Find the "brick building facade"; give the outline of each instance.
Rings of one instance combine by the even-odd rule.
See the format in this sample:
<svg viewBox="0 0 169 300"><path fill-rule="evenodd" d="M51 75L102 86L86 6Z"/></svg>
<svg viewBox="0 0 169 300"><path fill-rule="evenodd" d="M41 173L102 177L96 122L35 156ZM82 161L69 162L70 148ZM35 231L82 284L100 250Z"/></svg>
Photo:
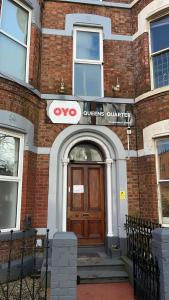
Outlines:
<svg viewBox="0 0 169 300"><path fill-rule="evenodd" d="M72 230L77 233L81 244L87 245L119 243L125 236L124 227L125 213L155 220L166 226L169 224L168 194L169 180L168 173L164 171L168 164L169 134L169 0L117 0L113 1L79 0L38 1L0 0L0 181L0 226L3 232L13 228L19 230L30 222L33 227L38 228L40 235L47 226L52 234L56 231ZM80 111L79 122L74 122L75 103Z"/></svg>

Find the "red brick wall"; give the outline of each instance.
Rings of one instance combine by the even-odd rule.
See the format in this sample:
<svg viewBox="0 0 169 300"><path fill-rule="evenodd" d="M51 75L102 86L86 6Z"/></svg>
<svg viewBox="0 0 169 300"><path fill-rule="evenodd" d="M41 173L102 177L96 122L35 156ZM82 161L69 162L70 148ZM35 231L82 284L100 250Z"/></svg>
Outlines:
<svg viewBox="0 0 169 300"><path fill-rule="evenodd" d="M139 37L133 42L104 40L104 80L105 96L110 97L117 97L126 98L134 97L150 90L150 75L148 37L147 32ZM30 74L29 72L30 83L44 93L58 93L61 78L64 79L66 94L72 94L72 37L45 35L42 37L37 27L33 24L31 32L30 65ZM46 114L46 102L40 99L27 89L19 85L1 78L0 81L0 109L8 110L17 113L31 121L35 127L35 134L34 145L40 147L51 147L56 137L68 125L58 124L52 124ZM72 13L85 13L103 16L111 18L112 22L112 33L119 34L131 35L137 31L137 15L151 0L141 0L131 9L125 9L96 6L84 4L56 2L45 2L42 19L43 27L58 29L65 29L65 15ZM32 216L33 227L46 227L47 223L48 191L49 159L49 155L39 155L26 151L24 157L23 184L22 207L22 228L26 214ZM146 156L148 157L132 158L127 161L128 183L129 213L131 214L138 215L140 210L141 216L146 217L157 218L157 203L156 182L155 163L154 156ZM135 104L136 128L132 127L132 133L130 137L130 150L143 149L143 129L147 126L158 121L169 118L169 93L166 92L149 98ZM113 126L109 126L109 128L116 133L122 142L125 149L127 149L127 128ZM115 85L118 76L121 89L118 93L112 92L112 85ZM123 3L130 3L130 0L119 0Z"/></svg>
<svg viewBox="0 0 169 300"><path fill-rule="evenodd" d="M40 81L39 83L40 75L40 68L41 50L41 34L39 29L34 25L32 25L31 30L30 48L30 52L29 69L29 83L33 86L38 89L40 89Z"/></svg>
<svg viewBox="0 0 169 300"><path fill-rule="evenodd" d="M145 218L149 218L155 221L158 221L158 209L157 192L156 175L155 162L155 158L152 154L151 156L147 156L141 157L138 160L139 183L140 199L140 213L141 217Z"/></svg>
<svg viewBox="0 0 169 300"><path fill-rule="evenodd" d="M138 173L138 162L137 158L130 158L127 162L127 170L128 196L128 211L130 215L138 216L140 212L139 201L139 192Z"/></svg>
<svg viewBox="0 0 169 300"><path fill-rule="evenodd" d="M21 212L21 229L23 229L25 224L25 219L27 215L31 216L32 220L32 225L34 222L34 207L36 200L36 183L37 163L37 155L34 153L27 151L26 150L24 154L23 169L23 174L22 193Z"/></svg>
<svg viewBox="0 0 169 300"><path fill-rule="evenodd" d="M41 100L35 95L26 88L23 87L11 81L1 78L0 79L0 109L2 109L10 111L18 114L24 117L30 121L35 125L35 132L34 141L35 145L37 145L38 137L38 131L39 117L40 109L44 107L46 107L46 105L45 101Z"/></svg>
<svg viewBox="0 0 169 300"><path fill-rule="evenodd" d="M42 42L41 68L41 91L44 93L58 93L60 87L60 83L62 78L64 79L65 87L65 94L72 94L72 38L70 37L57 36L47 35L43 35Z"/></svg>
<svg viewBox="0 0 169 300"><path fill-rule="evenodd" d="M145 7L154 0L140 0L132 7L131 12L132 17L132 21L133 35L136 31L137 33L138 27L138 15L141 11Z"/></svg>
<svg viewBox="0 0 169 300"><path fill-rule="evenodd" d="M132 48L132 44L131 42L121 41L104 41L103 54L104 52L104 82L105 96L114 97L122 97L130 98L134 97L134 80L133 73L134 69L133 62ZM112 85L116 85L117 80L117 76L120 84L120 92L113 92L112 89Z"/></svg>
<svg viewBox="0 0 169 300"><path fill-rule="evenodd" d="M136 39L133 43L133 53L134 73L134 77L135 95L136 97L150 90L151 90L150 73L149 53L148 33L144 33Z"/></svg>
<svg viewBox="0 0 169 300"><path fill-rule="evenodd" d="M143 129L148 126L152 124L162 120L169 119L169 92L166 92L159 94L150 97L135 104L135 111L137 122L136 128L137 130L137 137L138 149L143 149Z"/></svg>
<svg viewBox="0 0 169 300"><path fill-rule="evenodd" d="M33 222L33 226L36 227L42 227L42 228L47 226L47 222L48 204L48 192L49 172L49 156L47 155L39 155L38 154L37 159L36 178L34 179L36 182L35 187L36 185L35 192L35 200L34 207Z"/></svg>
<svg viewBox="0 0 169 300"><path fill-rule="evenodd" d="M131 13L129 9L115 8L106 7L89 5L83 4L72 3L56 2L45 2L44 7L43 19L42 23L42 27L48 28L61 29L65 29L65 15L68 14L84 13L85 14L93 14L108 17L112 20L112 32L118 34L125 34L130 35L132 31L131 20Z"/></svg>
<svg viewBox="0 0 169 300"><path fill-rule="evenodd" d="M41 91L44 93L58 93L60 85L61 79L64 79L65 86L65 90L66 94L72 94L72 70L73 48L73 41L72 37L52 36L48 35L44 35L42 40L41 75ZM133 69L134 71L133 63L132 46L131 42L126 42L108 41L104 41L104 68L104 84L105 96L114 97L134 97L134 76ZM121 86L121 89L119 93L112 92L112 85L116 85L117 77L119 78L119 82Z"/></svg>
<svg viewBox="0 0 169 300"><path fill-rule="evenodd" d="M23 243L23 239L14 239L11 244L9 240L5 241L0 241L0 263L2 264L9 261L9 257L10 257L10 261L17 260L19 259L21 264L21 262L23 249L23 246L25 246L24 251L24 258L25 256L29 256L33 253L34 249L34 237L29 237L31 238L25 238L24 242ZM10 246L11 248L11 254L10 251Z"/></svg>

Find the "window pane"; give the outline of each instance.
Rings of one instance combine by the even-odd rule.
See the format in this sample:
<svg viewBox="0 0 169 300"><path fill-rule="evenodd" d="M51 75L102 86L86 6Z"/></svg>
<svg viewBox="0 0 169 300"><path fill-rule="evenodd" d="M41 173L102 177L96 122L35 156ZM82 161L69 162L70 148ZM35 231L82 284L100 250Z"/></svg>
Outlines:
<svg viewBox="0 0 169 300"><path fill-rule="evenodd" d="M162 214L164 224L166 221L167 220L163 218L168 218L169 221L169 183L160 183L160 190L161 198Z"/></svg>
<svg viewBox="0 0 169 300"><path fill-rule="evenodd" d="M26 64L26 48L13 41L2 34L0 34L0 71L11 75L22 80L25 80Z"/></svg>
<svg viewBox="0 0 169 300"><path fill-rule="evenodd" d="M27 43L27 39L28 19L28 12L24 10L24 9L15 3L11 1L8 0L4 0L3 2L3 6L2 21L1 26L4 31L9 34L13 37L26 44Z"/></svg>
<svg viewBox="0 0 169 300"><path fill-rule="evenodd" d="M77 43L76 54L76 58L81 59L96 60L100 60L100 46L99 37L99 33L95 32L89 32L77 31Z"/></svg>
<svg viewBox="0 0 169 300"><path fill-rule="evenodd" d="M18 183L14 182L5 182L1 181L0 184L0 195L1 193L0 202L0 227L1 229L14 228L16 227L16 221L17 205L18 185Z"/></svg>
<svg viewBox="0 0 169 300"><path fill-rule="evenodd" d="M75 95L82 96L101 96L101 66L99 65L79 64L75 64Z"/></svg>
<svg viewBox="0 0 169 300"><path fill-rule="evenodd" d="M169 47L169 16L165 16L167 17L163 17L162 19L151 22L150 26L151 32L151 42L152 52L155 52Z"/></svg>
<svg viewBox="0 0 169 300"><path fill-rule="evenodd" d="M78 145L74 146L70 152L69 156L70 160L79 161L103 161L102 153L101 152L95 145L91 144L84 144L82 143Z"/></svg>
<svg viewBox="0 0 169 300"><path fill-rule="evenodd" d="M167 51L165 52L160 54L153 57L153 64L154 80L154 84L155 88L161 87L164 86L169 85L169 51Z"/></svg>
<svg viewBox="0 0 169 300"><path fill-rule="evenodd" d="M2 133L0 133L0 175L11 176L17 176L18 174L18 170L19 152L19 139L14 137L12 137Z"/></svg>

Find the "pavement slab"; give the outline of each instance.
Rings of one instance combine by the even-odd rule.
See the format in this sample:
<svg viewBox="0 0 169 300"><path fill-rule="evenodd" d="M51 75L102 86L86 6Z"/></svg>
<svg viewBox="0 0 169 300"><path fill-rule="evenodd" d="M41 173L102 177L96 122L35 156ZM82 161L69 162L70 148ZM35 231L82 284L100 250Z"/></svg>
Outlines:
<svg viewBox="0 0 169 300"><path fill-rule="evenodd" d="M126 282L127 283L113 283L93 284L82 284L78 286L77 291L77 300L134 300L133 292L133 288L130 284Z"/></svg>

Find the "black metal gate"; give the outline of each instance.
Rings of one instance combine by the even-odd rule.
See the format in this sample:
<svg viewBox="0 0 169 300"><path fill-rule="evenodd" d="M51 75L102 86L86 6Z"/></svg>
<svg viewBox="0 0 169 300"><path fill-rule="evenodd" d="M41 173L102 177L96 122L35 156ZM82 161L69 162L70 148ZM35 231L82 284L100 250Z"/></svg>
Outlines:
<svg viewBox="0 0 169 300"><path fill-rule="evenodd" d="M160 285L159 274L160 276L158 264L152 253L151 246L152 236L152 232L155 228L160 227L160 224L153 223L149 221L139 218L128 216L126 216L126 222L125 227L127 235L127 249L128 257L133 260L133 270L134 292L134 296L136 300L160 300Z"/></svg>
<svg viewBox="0 0 169 300"><path fill-rule="evenodd" d="M133 270L134 290L134 295L136 300L160 300L159 279L159 270L158 266L157 261L155 261L151 255L146 256L144 253L140 253L134 252L133 255Z"/></svg>
<svg viewBox="0 0 169 300"><path fill-rule="evenodd" d="M21 236L18 238L14 237L15 234L12 230L10 233L10 238L6 241L1 236L0 243L0 300L45 300L49 299L48 290L48 266L49 246L48 229L45 236L38 237L36 230L31 230L31 234L27 231L23 231ZM4 235L1 232L0 235Z"/></svg>

